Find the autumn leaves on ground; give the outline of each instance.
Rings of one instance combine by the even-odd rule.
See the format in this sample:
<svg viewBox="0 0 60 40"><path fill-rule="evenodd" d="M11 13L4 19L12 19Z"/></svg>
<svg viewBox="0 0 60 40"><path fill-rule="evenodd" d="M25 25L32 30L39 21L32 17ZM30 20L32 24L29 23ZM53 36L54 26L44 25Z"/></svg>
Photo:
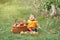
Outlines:
<svg viewBox="0 0 60 40"><path fill-rule="evenodd" d="M20 1L16 2L16 0L14 2L13 0L10 4L9 2L4 4L0 4L0 40L60 40L60 19L56 17L54 18L48 17L43 16L45 15L39 15L41 14L37 13L33 10L27 5L22 3L21 1L19 2ZM19 18L24 18L28 19L28 18L31 13L36 15L36 18L42 28L41 30L38 29L39 34L37 35L25 34L21 35L23 34L15 34L11 32L12 25L14 24L14 21L17 17L18 19L17 23L19 23L21 19Z"/></svg>

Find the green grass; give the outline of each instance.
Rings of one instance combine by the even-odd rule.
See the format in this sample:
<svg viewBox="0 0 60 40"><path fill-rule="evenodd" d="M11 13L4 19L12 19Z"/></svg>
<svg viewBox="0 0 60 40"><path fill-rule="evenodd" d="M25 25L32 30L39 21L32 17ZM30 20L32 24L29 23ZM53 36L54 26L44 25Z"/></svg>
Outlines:
<svg viewBox="0 0 60 40"><path fill-rule="evenodd" d="M60 32L58 32L58 28L60 27L60 19L57 18L55 19L48 17L46 18L42 15L38 16L40 14L37 14L32 10L31 10L29 6L25 5L20 4L22 5L20 5L16 3L17 4L13 3L9 5L6 5L4 4L0 6L0 40L60 40ZM24 18L28 19L28 18L31 13L35 14L36 15L37 15L36 17L38 18L36 18L40 25L41 25L42 29L43 30L38 30L39 34L40 35L35 35L27 34L25 35L26 34L21 35L23 34L15 34L11 32L12 25L14 24L14 21L17 17L20 22L20 18L24 17ZM52 33L48 30L50 30L52 29L57 33L55 34Z"/></svg>

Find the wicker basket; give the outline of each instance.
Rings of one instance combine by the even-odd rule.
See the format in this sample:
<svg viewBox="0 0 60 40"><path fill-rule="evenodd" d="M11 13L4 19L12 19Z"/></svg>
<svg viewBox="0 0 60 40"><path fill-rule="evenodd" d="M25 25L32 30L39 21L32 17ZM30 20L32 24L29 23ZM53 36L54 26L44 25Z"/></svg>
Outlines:
<svg viewBox="0 0 60 40"><path fill-rule="evenodd" d="M20 31L25 31L23 32L27 31L27 27L25 26L23 27L12 27L12 30L10 31L17 33L22 32Z"/></svg>

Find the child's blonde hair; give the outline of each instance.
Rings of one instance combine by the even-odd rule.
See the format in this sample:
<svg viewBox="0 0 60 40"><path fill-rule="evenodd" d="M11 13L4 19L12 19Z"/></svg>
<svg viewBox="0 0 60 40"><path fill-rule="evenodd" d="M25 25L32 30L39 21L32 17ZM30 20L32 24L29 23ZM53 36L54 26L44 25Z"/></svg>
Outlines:
<svg viewBox="0 0 60 40"><path fill-rule="evenodd" d="M30 13L29 19L34 20L35 20L35 15L31 14Z"/></svg>

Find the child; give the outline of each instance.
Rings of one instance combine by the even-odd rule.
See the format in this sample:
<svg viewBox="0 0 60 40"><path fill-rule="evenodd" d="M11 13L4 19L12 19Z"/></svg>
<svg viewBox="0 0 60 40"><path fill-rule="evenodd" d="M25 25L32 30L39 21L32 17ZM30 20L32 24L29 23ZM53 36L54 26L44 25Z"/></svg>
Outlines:
<svg viewBox="0 0 60 40"><path fill-rule="evenodd" d="M27 28L28 28L28 32L37 32L37 26L40 28L38 25L38 24L34 15L32 14L31 14L28 21Z"/></svg>

